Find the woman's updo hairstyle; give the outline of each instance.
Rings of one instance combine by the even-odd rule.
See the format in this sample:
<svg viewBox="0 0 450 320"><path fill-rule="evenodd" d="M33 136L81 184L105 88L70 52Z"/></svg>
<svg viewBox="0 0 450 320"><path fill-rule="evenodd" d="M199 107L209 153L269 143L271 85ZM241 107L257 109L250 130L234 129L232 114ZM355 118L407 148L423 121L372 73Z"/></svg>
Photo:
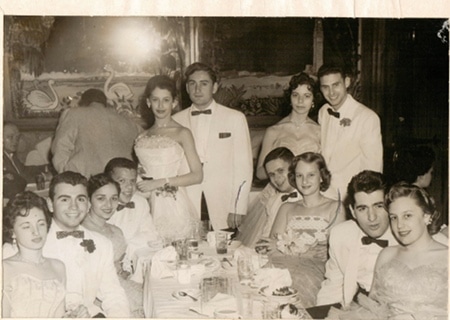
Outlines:
<svg viewBox="0 0 450 320"><path fill-rule="evenodd" d="M427 227L429 234L432 235L438 232L441 224L439 220L440 214L436 209L435 202L432 196L430 196L426 190L417 186L403 182L399 182L391 187L388 193L386 194L385 199L386 206L389 208L390 204L394 201L400 198L405 197L413 199L418 206L422 209L425 214L429 214L431 223Z"/></svg>

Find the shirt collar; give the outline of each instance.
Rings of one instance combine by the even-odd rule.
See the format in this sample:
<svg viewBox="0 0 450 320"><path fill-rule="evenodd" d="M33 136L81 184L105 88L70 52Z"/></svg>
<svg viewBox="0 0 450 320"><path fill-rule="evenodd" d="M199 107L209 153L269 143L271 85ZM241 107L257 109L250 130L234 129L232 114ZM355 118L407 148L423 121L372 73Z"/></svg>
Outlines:
<svg viewBox="0 0 450 320"><path fill-rule="evenodd" d="M214 112L216 108L216 103L214 99L211 102L206 108L202 109L197 108L194 104L191 105L191 109L193 109L190 111L200 111L209 110L210 108L211 112Z"/></svg>

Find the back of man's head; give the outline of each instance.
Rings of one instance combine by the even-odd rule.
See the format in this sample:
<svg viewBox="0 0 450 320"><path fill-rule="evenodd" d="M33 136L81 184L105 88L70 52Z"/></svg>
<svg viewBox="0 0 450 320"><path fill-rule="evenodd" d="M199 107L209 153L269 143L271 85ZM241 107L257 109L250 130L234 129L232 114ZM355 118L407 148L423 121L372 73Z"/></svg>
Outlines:
<svg viewBox="0 0 450 320"><path fill-rule="evenodd" d="M71 171L66 171L54 176L50 183L49 190L49 197L53 202L55 193L55 189L58 184L64 183L72 185L72 186L81 185L85 186L87 190L88 182L88 181L86 177L79 173Z"/></svg>
<svg viewBox="0 0 450 320"><path fill-rule="evenodd" d="M82 95L78 104L81 107L86 107L95 102L101 104L106 107L107 103L107 99L106 96L104 92L98 89L91 88L91 89L86 90Z"/></svg>
<svg viewBox="0 0 450 320"><path fill-rule="evenodd" d="M384 192L386 191L386 185L385 178L382 173L377 172L369 170L364 170L356 175L352 178L348 185L347 192L347 196L345 201L347 207L354 207L355 201L355 194L359 192L364 192L369 194L375 191L380 190Z"/></svg>

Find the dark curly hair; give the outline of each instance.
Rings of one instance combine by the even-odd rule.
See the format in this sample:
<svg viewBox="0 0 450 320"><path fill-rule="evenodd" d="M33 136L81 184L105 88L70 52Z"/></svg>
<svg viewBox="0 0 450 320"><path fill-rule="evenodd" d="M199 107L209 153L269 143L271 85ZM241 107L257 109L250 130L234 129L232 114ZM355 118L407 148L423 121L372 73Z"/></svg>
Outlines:
<svg viewBox="0 0 450 320"><path fill-rule="evenodd" d="M61 183L65 183L74 186L81 184L87 188L87 178L85 177L81 174L76 172L70 171L65 171L53 177L53 178L50 183L49 192L49 197L52 201L54 199L55 191L56 186Z"/></svg>
<svg viewBox="0 0 450 320"><path fill-rule="evenodd" d="M87 188L88 194L90 200L93 194L93 193L102 187L106 185L111 184L115 186L118 192L119 195L120 191L120 184L115 181L106 173L101 173L93 176L89 179Z"/></svg>
<svg viewBox="0 0 450 320"><path fill-rule="evenodd" d="M14 225L18 216L25 217L29 215L31 209L34 208L40 209L44 214L47 225L47 231L49 230L51 223L51 214L47 206L46 200L43 198L30 191L26 191L16 195L13 199L10 200L4 210L3 215L3 241L11 243L13 242L13 231Z"/></svg>
<svg viewBox="0 0 450 320"><path fill-rule="evenodd" d="M289 169L288 177L290 185L297 189L298 189L296 183L295 176L295 172L298 162L302 161L308 163L314 163L318 166L321 178L320 191L325 191L329 188L331 180L331 174L326 165L325 160L321 154L312 152L306 152L294 157L290 166Z"/></svg>
<svg viewBox="0 0 450 320"><path fill-rule="evenodd" d="M168 90L172 96L173 99L175 99L177 95L176 82L167 75L156 75L149 79L144 90L144 92L140 98L139 107L140 112L142 117L149 127L150 127L154 124L155 118L151 108L148 107L147 100L155 89L158 88Z"/></svg>
<svg viewBox="0 0 450 320"><path fill-rule="evenodd" d="M429 234L432 235L438 232L440 227L440 213L436 209L434 198L428 194L426 190L417 186L403 182L399 182L391 187L389 191L385 196L385 203L388 208L391 203L400 198L404 197L413 199L418 206L423 210L424 214L429 214L431 217L431 223L427 227Z"/></svg>

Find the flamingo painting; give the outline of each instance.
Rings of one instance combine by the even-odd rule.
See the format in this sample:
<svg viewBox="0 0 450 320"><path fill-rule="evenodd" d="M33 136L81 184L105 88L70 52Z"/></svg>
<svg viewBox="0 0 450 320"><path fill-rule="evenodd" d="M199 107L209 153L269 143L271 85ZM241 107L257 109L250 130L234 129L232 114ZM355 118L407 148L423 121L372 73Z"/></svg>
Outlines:
<svg viewBox="0 0 450 320"><path fill-rule="evenodd" d="M43 110L41 109L50 110L55 109L59 103L59 98L57 93L53 87L54 83L55 83L53 79L48 80L48 85L54 97L50 97L47 93L41 90L36 89L31 91L26 97L27 102L30 106L30 109L36 109Z"/></svg>
<svg viewBox="0 0 450 320"><path fill-rule="evenodd" d="M113 84L110 88L109 86L115 75L114 69L109 65L107 65L103 68L110 73L104 85L104 92L109 101L112 101L116 106L118 100L130 100L133 96L133 92L127 84L121 82Z"/></svg>

